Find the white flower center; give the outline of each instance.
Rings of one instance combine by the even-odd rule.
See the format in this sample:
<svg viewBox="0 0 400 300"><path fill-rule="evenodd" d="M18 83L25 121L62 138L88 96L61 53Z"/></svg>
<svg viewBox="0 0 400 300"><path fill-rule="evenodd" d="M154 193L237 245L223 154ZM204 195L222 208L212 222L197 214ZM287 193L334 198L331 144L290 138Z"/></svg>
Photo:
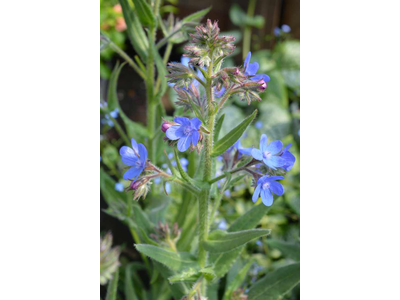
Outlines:
<svg viewBox="0 0 400 300"><path fill-rule="evenodd" d="M267 151L263 152L263 158L266 159L270 159L272 157L272 153Z"/></svg>
<svg viewBox="0 0 400 300"><path fill-rule="evenodd" d="M188 127L187 125L184 129L184 134L186 135L190 135L192 131L192 129L190 125Z"/></svg>
<svg viewBox="0 0 400 300"><path fill-rule="evenodd" d="M267 190L265 189L269 189L270 185L270 182L266 182L262 184L262 189Z"/></svg>

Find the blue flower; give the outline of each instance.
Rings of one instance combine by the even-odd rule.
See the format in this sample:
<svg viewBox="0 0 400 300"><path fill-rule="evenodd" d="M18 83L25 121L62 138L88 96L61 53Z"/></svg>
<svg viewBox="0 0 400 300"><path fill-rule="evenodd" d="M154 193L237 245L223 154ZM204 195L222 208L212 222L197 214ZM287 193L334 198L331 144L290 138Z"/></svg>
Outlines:
<svg viewBox="0 0 400 300"><path fill-rule="evenodd" d="M255 203L261 195L261 198L264 205L269 206L271 206L273 202L273 197L272 193L273 193L280 196L284 193L284 188L281 183L280 183L275 180L280 180L285 178L281 176L274 176L270 177L266 176L262 176L257 182L257 186L254 192L252 199L253 203Z"/></svg>
<svg viewBox="0 0 400 300"><path fill-rule="evenodd" d="M261 121L257 121L255 124L255 126L257 129L261 129L263 127L263 123Z"/></svg>
<svg viewBox="0 0 400 300"><path fill-rule="evenodd" d="M225 90L226 90L225 87L222 87L220 91L216 91L214 92L215 96L219 98L220 97L224 94Z"/></svg>
<svg viewBox="0 0 400 300"><path fill-rule="evenodd" d="M110 112L110 116L115 119L116 118L118 117L119 110L120 109L116 108L114 110Z"/></svg>
<svg viewBox="0 0 400 300"><path fill-rule="evenodd" d="M127 170L123 176L123 180L130 180L135 181L142 172L146 166L146 163L148 154L146 149L143 144L139 144L132 138L131 140L132 148L125 146L121 147L120 152L122 162L126 165L130 166L131 168Z"/></svg>
<svg viewBox="0 0 400 300"><path fill-rule="evenodd" d="M284 170L289 171L290 171L294 164L296 159L294 155L289 151L289 149L292 145L293 144L288 144L282 151L281 158L285 159L285 163L282 167Z"/></svg>
<svg viewBox="0 0 400 300"><path fill-rule="evenodd" d="M190 120L184 117L176 117L174 120L175 123L178 123L178 125L172 125L166 132L166 136L171 140L178 140L178 151L182 152L186 151L190 147L191 143L195 146L197 145L199 138L199 134L198 130L199 130L202 123L197 117Z"/></svg>
<svg viewBox="0 0 400 300"><path fill-rule="evenodd" d="M274 35L278 37L279 35L280 37L281 31L279 27L275 27L274 30Z"/></svg>
<svg viewBox="0 0 400 300"><path fill-rule="evenodd" d="M123 192L124 188L124 185L121 183L117 182L115 185L115 190L119 192Z"/></svg>
<svg viewBox="0 0 400 300"><path fill-rule="evenodd" d="M279 154L283 146L282 141L274 141L267 145L267 135L263 134L260 140L260 149L252 149L251 153L254 159L262 161L269 167L275 170L276 168L281 167L287 163L285 159L279 156Z"/></svg>
<svg viewBox="0 0 400 300"><path fill-rule="evenodd" d="M165 185L165 189L168 195L169 194L171 193L171 186L169 182L166 182Z"/></svg>
<svg viewBox="0 0 400 300"><path fill-rule="evenodd" d="M187 168L189 161L185 158L180 158L179 160L182 167L185 172L187 172ZM173 153L169 153L168 156L169 159L172 159L174 157ZM172 166L176 167L177 165L176 161L174 159L172 162ZM167 166L165 163L165 168L167 168Z"/></svg>
<svg viewBox="0 0 400 300"><path fill-rule="evenodd" d="M218 225L218 229L225 230L226 230L228 226L226 225L228 225L226 221L223 219Z"/></svg>
<svg viewBox="0 0 400 300"><path fill-rule="evenodd" d="M282 31L286 33L289 33L291 31L291 27L289 25L285 24L284 23L281 27Z"/></svg>
<svg viewBox="0 0 400 300"><path fill-rule="evenodd" d="M244 75L248 76L252 76L251 77L250 79L253 81L259 81L263 79L265 82L269 82L270 81L270 77L269 76L265 74L261 74L257 75L256 74L259 68L259 64L257 62L251 63L250 62L251 56L251 52L249 52L244 62L245 66L245 70Z"/></svg>

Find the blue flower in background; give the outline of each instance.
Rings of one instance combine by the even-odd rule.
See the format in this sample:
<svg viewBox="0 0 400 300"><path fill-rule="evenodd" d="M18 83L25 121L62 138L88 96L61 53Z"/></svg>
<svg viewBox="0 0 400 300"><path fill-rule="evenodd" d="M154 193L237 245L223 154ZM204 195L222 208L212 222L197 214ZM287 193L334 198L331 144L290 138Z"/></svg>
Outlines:
<svg viewBox="0 0 400 300"><path fill-rule="evenodd" d="M228 225L226 221L223 219L218 225L218 229L225 230L226 230L228 226L226 225Z"/></svg>
<svg viewBox="0 0 400 300"><path fill-rule="evenodd" d="M166 182L165 185L165 189L168 195L169 194L171 193L171 186L169 182Z"/></svg>
<svg viewBox="0 0 400 300"><path fill-rule="evenodd" d="M274 30L274 35L278 37L279 35L280 37L281 31L279 27L275 27Z"/></svg>
<svg viewBox="0 0 400 300"><path fill-rule="evenodd" d="M198 130L199 130L202 123L197 117L190 120L184 117L177 117L173 120L179 125L172 125L166 132L166 136L171 140L178 140L178 149L181 153L185 151L190 147L191 143L195 146L197 145L199 138L199 134Z"/></svg>
<svg viewBox="0 0 400 300"><path fill-rule="evenodd" d="M185 158L180 158L179 160L182 167L185 172L187 172L187 167L189 163L189 161ZM173 153L169 153L168 156L169 159L171 159L175 156L174 155ZM177 164L175 160L172 161L172 166L177 166ZM164 164L166 167L164 168L167 168L167 166L168 165Z"/></svg>
<svg viewBox="0 0 400 300"><path fill-rule="evenodd" d="M250 62L251 56L251 52L249 52L244 62L245 66L245 70L244 75L248 76L252 76L250 79L253 81L259 81L263 79L265 82L269 82L270 81L270 77L269 76L265 74L261 74L257 75L256 74L259 68L259 64L257 62L251 63Z"/></svg>
<svg viewBox="0 0 400 300"><path fill-rule="evenodd" d="M181 59L181 64L189 68L190 68L189 64L190 58L188 57L182 56ZM202 80L204 80L204 77L201 71L199 70L198 69L196 75ZM192 82L195 87L198 87L199 83L200 84L198 80L194 79ZM167 84L171 87L175 86L175 83L169 83ZM187 90L184 88L183 88L183 89Z"/></svg>
<svg viewBox="0 0 400 300"><path fill-rule="evenodd" d="M282 151L281 158L285 159L285 163L282 167L284 170L289 171L290 171L294 164L296 159L295 157L289 150L292 145L293 144L288 144Z"/></svg>
<svg viewBox="0 0 400 300"><path fill-rule="evenodd" d="M215 90L214 95L219 98L220 97L224 94L225 90L226 90L225 87L222 87L220 91L216 91Z"/></svg>
<svg viewBox="0 0 400 300"><path fill-rule="evenodd" d="M289 25L285 24L284 23L281 27L282 31L286 33L289 33L291 31L291 27Z"/></svg>
<svg viewBox="0 0 400 300"><path fill-rule="evenodd" d="M261 121L257 121L255 124L255 126L257 129L261 129L263 127L263 123Z"/></svg>
<svg viewBox="0 0 400 300"><path fill-rule="evenodd" d="M110 116L115 119L116 118L117 118L119 113L119 109L117 108L114 109L114 110L110 112Z"/></svg>
<svg viewBox="0 0 400 300"><path fill-rule="evenodd" d="M123 180L131 180L135 181L145 168L148 154L146 149L143 144L139 144L132 138L131 140L132 148L125 146L121 147L120 152L122 162L126 165L130 166L131 168L127 170L123 176Z"/></svg>
<svg viewBox="0 0 400 300"><path fill-rule="evenodd" d="M282 141L274 141L267 145L267 135L263 134L260 140L260 149L252 149L251 153L254 159L262 161L269 167L275 170L276 168L281 167L287 163L285 159L279 156L278 156L283 146Z"/></svg>
<svg viewBox="0 0 400 300"><path fill-rule="evenodd" d="M124 188L124 185L121 183L117 182L115 185L115 190L119 192L123 192Z"/></svg>
<svg viewBox="0 0 400 300"><path fill-rule="evenodd" d="M281 176L274 176L270 177L266 176L262 176L257 182L257 186L254 192L252 199L253 203L255 203L261 195L261 198L264 205L269 206L271 206L273 202L273 197L272 193L273 193L280 196L284 193L284 189L281 183L280 183L275 180L281 180L285 178Z"/></svg>

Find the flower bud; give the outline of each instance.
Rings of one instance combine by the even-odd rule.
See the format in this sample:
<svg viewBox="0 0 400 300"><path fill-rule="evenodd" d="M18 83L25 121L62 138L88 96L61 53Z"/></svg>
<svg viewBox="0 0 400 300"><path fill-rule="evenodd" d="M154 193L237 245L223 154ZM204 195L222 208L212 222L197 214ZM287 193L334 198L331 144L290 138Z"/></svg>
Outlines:
<svg viewBox="0 0 400 300"><path fill-rule="evenodd" d="M167 122L163 122L165 123L162 123L161 128L162 131L165 132L173 125Z"/></svg>
<svg viewBox="0 0 400 300"><path fill-rule="evenodd" d="M135 190L141 185L141 182L139 181L132 181L130 184L130 189Z"/></svg>
<svg viewBox="0 0 400 300"><path fill-rule="evenodd" d="M258 82L260 85L259 89L260 91L264 91L267 87L267 83L262 79L259 81Z"/></svg>

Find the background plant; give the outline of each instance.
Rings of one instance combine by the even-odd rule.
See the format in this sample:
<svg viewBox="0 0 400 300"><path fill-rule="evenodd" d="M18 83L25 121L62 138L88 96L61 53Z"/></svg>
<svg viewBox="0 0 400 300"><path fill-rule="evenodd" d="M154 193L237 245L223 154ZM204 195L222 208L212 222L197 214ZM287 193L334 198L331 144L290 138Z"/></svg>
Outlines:
<svg viewBox="0 0 400 300"><path fill-rule="evenodd" d="M275 204L269 209L261 205L254 207L250 201L252 188L250 178L239 177L219 182L224 192L219 194L215 183L213 190L201 189L204 194L209 193L214 204L221 200L221 208L209 211L216 217L207 225L213 230L217 228L230 230L250 229L260 224L262 228L272 228L273 241L264 239L248 243L240 249L227 252L231 258L227 261L222 260L220 265L212 267L205 264L198 270L197 255L198 241L192 237L197 233L197 201L190 188L190 178L196 180L196 171L202 164L197 162L198 154L194 151L179 158L174 154L175 159L162 155L164 149L173 150L162 141L163 134L159 127L164 114L160 99L167 88L165 66L174 42L182 42L193 29L194 22L208 11L196 15L197 19L177 21L170 17L164 29L154 8L156 3L149 3L150 11L158 25L137 18L126 25L139 21L145 38L150 41L157 28L165 37L153 42L153 59L130 58L106 36L102 37L103 43L123 57L132 68L143 73L147 90L148 108L153 107L155 114L148 114L148 124L155 123L154 127L145 127L128 119L119 107L116 90L118 76L123 65L117 65L110 79L107 103L103 103L101 113L104 118L108 117L123 139L116 141L101 140L102 161L101 182L102 194L109 206L106 211L125 223L131 232L136 244L148 244L137 248L142 252L143 263L129 262L122 256L119 283L119 294L134 299L170 299L171 295L178 300L184 295L196 297L202 282L209 282L206 295L211 299L248 296L255 297L254 292L239 289L249 287L259 278L264 278L253 287L263 287L274 277L276 281L298 271L291 266L285 273L280 267L299 260L298 251L298 218L299 214L297 164L285 180L286 191L282 200L275 199ZM233 99L234 105L224 107L225 117L216 125L222 137L235 127L245 111L257 107L261 113L254 124L246 132L248 137L241 141L249 146L258 144L262 132L272 139L282 139L286 143L298 141L297 132L297 109L291 106L298 104L299 97L286 97L295 87L288 86L284 74L285 70L294 71L290 54L282 46L265 56L259 53L261 74L268 73L271 77L266 93L260 94L263 100L259 103L255 102L243 109L247 102L241 102L239 98ZM132 195L121 192L119 183L127 188L127 183L121 180L124 170L118 156L120 146L129 144L132 136L149 150L150 161L164 173L142 186L152 188L145 200L138 203L132 201ZM294 284L272 291L271 300L285 293L298 282L292 277ZM170 228L176 222L180 234L173 237L159 228ZM158 183L157 179L174 177L178 184ZM206 148L210 133L210 125L207 121L203 141ZM174 115L182 115L184 107L178 106ZM138 272L149 274L144 284ZM218 170L223 162L216 161L212 169ZM157 43L164 52L162 56L155 51ZM253 222L249 228L237 224L249 222ZM198 114L204 119L201 111L195 111L191 118ZM131 16L135 16L135 10L128 6ZM118 113L117 119L112 116L116 109ZM140 31L136 25L131 25L132 29ZM257 53L253 53L253 61L257 60ZM162 191L171 189L168 196ZM135 45L139 52L142 45ZM178 256L172 254L176 248ZM229 60L223 64L229 67ZM153 72L147 69L153 65ZM209 104L203 113L211 108ZM184 166L184 158L189 163ZM162 58L163 64L157 63ZM152 238L160 232L157 238Z"/></svg>

